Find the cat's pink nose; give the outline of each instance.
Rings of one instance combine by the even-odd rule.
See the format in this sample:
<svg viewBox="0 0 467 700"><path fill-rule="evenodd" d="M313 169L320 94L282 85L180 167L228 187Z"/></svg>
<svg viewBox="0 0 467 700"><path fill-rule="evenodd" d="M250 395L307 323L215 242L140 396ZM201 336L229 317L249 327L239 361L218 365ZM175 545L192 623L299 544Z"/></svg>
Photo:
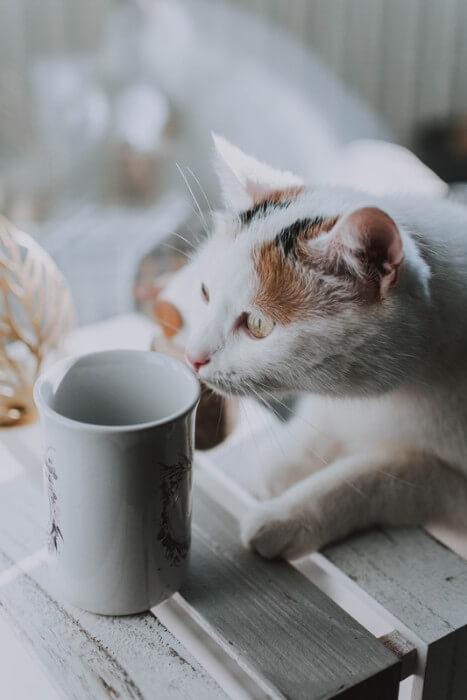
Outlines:
<svg viewBox="0 0 467 700"><path fill-rule="evenodd" d="M188 354L186 356L187 359L197 373L201 367L209 363L211 358L209 354L205 353L205 354L198 355L195 357Z"/></svg>

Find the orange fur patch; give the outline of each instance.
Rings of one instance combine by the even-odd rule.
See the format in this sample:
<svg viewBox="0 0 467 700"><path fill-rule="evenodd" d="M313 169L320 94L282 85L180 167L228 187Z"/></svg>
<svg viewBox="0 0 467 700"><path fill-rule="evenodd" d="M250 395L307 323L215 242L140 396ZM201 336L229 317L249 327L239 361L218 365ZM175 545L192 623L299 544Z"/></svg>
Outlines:
<svg viewBox="0 0 467 700"><path fill-rule="evenodd" d="M289 259L285 257L281 249L272 241L263 244L254 254L254 267L258 278L259 284L254 303L275 321L282 324L287 324L305 312L308 305L308 288L304 278Z"/></svg>
<svg viewBox="0 0 467 700"><path fill-rule="evenodd" d="M265 197L262 198L255 202L255 204L259 204L265 201L270 201L274 203L277 203L283 200L288 199L293 200L305 190L304 186L295 186L280 190L276 190L271 192Z"/></svg>
<svg viewBox="0 0 467 700"><path fill-rule="evenodd" d="M330 217L310 222L297 237L296 246L297 259L301 262L301 266L294 264L293 260L286 256L282 247L278 242L279 235L275 240L264 243L253 252L254 267L258 280L258 287L255 298L254 303L276 322L285 325L300 317L309 310L311 289L306 273L306 241L317 236L322 232L330 231L337 221L339 217Z"/></svg>
<svg viewBox="0 0 467 700"><path fill-rule="evenodd" d="M171 302L164 300L159 300L154 303L153 311L154 317L156 321L161 327L164 334L167 339L172 338L182 326L182 319L178 310Z"/></svg>

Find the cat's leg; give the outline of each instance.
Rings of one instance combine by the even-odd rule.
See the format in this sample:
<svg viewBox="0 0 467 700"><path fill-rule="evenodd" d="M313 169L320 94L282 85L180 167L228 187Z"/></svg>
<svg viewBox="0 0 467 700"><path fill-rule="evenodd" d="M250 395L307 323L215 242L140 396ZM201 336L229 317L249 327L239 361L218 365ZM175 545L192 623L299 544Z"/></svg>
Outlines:
<svg viewBox="0 0 467 700"><path fill-rule="evenodd" d="M313 425L299 412L289 422L271 431L265 431L261 445L253 444L252 467L248 472L246 481L243 485L259 500L265 500L278 496L292 485L326 466L338 456L341 447L332 430L332 425L321 417Z"/></svg>
<svg viewBox="0 0 467 700"><path fill-rule="evenodd" d="M247 513L241 524L241 534L243 543L269 558L279 556L292 559L316 550L331 542L357 531L369 528L375 525L388 526L419 525L436 518L450 518L467 526L467 479L434 456L419 452L391 453L378 452L354 455L339 460L294 485L278 497L259 504Z"/></svg>

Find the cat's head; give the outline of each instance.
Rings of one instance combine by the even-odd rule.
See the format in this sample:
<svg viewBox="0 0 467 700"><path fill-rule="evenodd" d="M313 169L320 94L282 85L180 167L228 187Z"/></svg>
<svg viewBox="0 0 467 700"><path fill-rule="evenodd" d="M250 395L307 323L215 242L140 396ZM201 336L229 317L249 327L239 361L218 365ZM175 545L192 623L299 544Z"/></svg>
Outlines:
<svg viewBox="0 0 467 700"><path fill-rule="evenodd" d="M298 176L268 168L219 137L215 137L217 164L226 210L215 215L212 235L186 273L190 283L190 334L186 349L187 357L203 381L220 392L268 396L281 392L313 391L332 395L354 395L384 391L402 381L412 367L420 340L418 335L415 302L422 293L413 256L412 243L391 217L370 197L354 191L331 188L306 188Z"/></svg>

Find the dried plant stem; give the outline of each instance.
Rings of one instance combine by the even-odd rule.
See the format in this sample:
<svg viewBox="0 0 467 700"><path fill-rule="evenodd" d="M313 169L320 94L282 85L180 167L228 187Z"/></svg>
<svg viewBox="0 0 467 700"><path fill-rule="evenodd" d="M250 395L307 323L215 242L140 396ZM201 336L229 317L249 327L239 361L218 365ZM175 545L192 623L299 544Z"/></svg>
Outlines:
<svg viewBox="0 0 467 700"><path fill-rule="evenodd" d="M64 334L70 330L74 321L74 313L70 295L63 277L48 254L28 235L15 229L10 223L0 217L0 425L9 425L27 420L34 411L32 395L32 386L38 375L43 358L49 350L58 346ZM25 357L17 357L18 346L25 346Z"/></svg>

